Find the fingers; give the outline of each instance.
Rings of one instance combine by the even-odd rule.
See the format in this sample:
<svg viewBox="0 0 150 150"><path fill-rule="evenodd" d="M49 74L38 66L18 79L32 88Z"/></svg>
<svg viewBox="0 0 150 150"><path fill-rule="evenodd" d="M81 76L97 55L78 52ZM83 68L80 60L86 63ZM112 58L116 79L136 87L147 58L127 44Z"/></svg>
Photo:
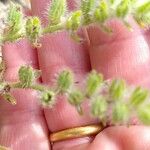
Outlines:
<svg viewBox="0 0 150 150"><path fill-rule="evenodd" d="M16 98L17 104L18 105L13 106L4 100L0 98L0 144L3 145L7 146L13 149L18 150L23 149L21 150L32 149L41 149L42 145L44 146L44 149L49 150L49 142L47 136L48 133L47 128L41 107L38 103L37 97L37 93L35 91L27 90L13 90L12 93L15 98ZM6 66L6 70L4 76L6 81L17 81L18 77L17 72L18 74L18 69L23 65L30 65L35 68L38 68L37 61L36 52L35 50L31 48L30 44L26 41L24 40L14 44L6 44L3 48L3 58Z"/></svg>
<svg viewBox="0 0 150 150"><path fill-rule="evenodd" d="M93 139L89 137L82 137L84 138L79 138L71 140L66 141L68 142L65 141L59 142L56 144L54 144L53 149L56 150L63 150L61 149L66 150L71 150L69 149L74 150L88 150L88 148L90 144L90 143Z"/></svg>
<svg viewBox="0 0 150 150"><path fill-rule="evenodd" d="M93 141L87 141L84 143L80 143L80 145L75 145L72 147L67 148L65 145L61 144L65 147L54 147L55 150L59 150L62 148L65 150L69 150L70 148L73 150L96 150L100 149L105 150L143 150L149 150L150 146L150 129L149 127L139 126L133 126L127 127L123 126L119 126L117 127L111 127L107 128L98 134ZM140 136L140 140L139 138Z"/></svg>
<svg viewBox="0 0 150 150"><path fill-rule="evenodd" d="M72 40L66 32L60 32L60 33L48 35L41 39L42 44L42 48L38 50L39 64L42 71L42 78L43 82L47 84L48 83L52 85L53 82L55 78L54 76L63 69L69 68L70 69L75 73L76 81L78 82L82 81L85 77L86 73L90 70L89 58L88 53L85 48L83 44L77 43ZM88 114L84 115L85 116L80 117L74 108L68 104L64 98L59 98L55 107L51 109L45 109L45 113L49 128L51 131L55 131L75 126L79 126L84 124L88 124L91 120ZM32 0L32 2L33 14L36 15L41 16L39 17L44 18L41 12L44 10L48 2L49 1L42 1ZM87 107L85 109L87 112ZM42 20L45 21L45 19ZM71 2L73 1L68 1Z"/></svg>
<svg viewBox="0 0 150 150"><path fill-rule="evenodd" d="M113 29L113 33L114 34L110 35L99 30L98 27L91 27L88 31L89 38L90 42L90 55L92 68L95 69L104 74L105 77L108 78L117 77L125 79L129 82L133 84L139 85L139 84L143 86L148 87L150 86L150 80L148 76L149 76L150 72L150 55L149 46L145 37L139 28L134 22L133 20L130 20L130 24L131 23L133 27L133 31L132 32L127 29L121 22L117 20L114 20L109 23L109 26Z"/></svg>
<svg viewBox="0 0 150 150"><path fill-rule="evenodd" d="M89 147L88 150L95 150L100 149L107 150L111 149L112 150L148 150L150 147L150 128L148 127L139 126L135 126L125 127L121 126L119 127L111 127L106 129L97 135L95 139Z"/></svg>
<svg viewBox="0 0 150 150"><path fill-rule="evenodd" d="M3 50L3 58L5 63L6 69L5 73L4 74L5 80L10 81L17 81L18 79L18 72L19 68L23 65L30 65L35 68L38 68L36 52L35 50L31 48L30 44L26 41L25 40L23 41L18 42L20 43L8 44L4 45ZM14 91L14 93L18 98L18 103L13 109L19 110L24 109L28 110L37 109L38 111L41 110L40 105L39 107L37 99L32 99L33 96L31 95L35 95L35 92L31 91L29 91L29 99L30 99L29 103L24 99L22 99L22 93L26 97L24 93L26 92L23 90L19 90L19 92ZM12 106L6 102L2 101L0 101L1 105L0 106L2 111L6 110L12 112L10 111L15 111L10 109L12 109Z"/></svg>
<svg viewBox="0 0 150 150"><path fill-rule="evenodd" d="M27 113L17 112L21 114L20 118L19 115L16 114L17 117L18 116L18 120L16 116L14 122L13 120L14 116L13 112L11 117L11 115L6 117L7 118L7 123L2 121L1 119L0 128L0 145L4 145L11 149L16 150L31 150L33 149L38 150L42 150L42 149L46 150L50 150L50 147L47 133L47 128L45 122L45 121L42 115L40 117L39 115L35 116L36 115L31 113ZM9 118L11 121L12 122L8 122Z"/></svg>

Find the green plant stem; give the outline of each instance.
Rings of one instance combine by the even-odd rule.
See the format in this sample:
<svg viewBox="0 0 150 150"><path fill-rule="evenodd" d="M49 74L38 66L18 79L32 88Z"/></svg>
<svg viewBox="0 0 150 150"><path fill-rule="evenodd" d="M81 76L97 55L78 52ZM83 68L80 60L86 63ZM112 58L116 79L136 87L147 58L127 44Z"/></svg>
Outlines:
<svg viewBox="0 0 150 150"><path fill-rule="evenodd" d="M42 92L46 91L47 88L44 86L37 84L33 85L29 88Z"/></svg>
<svg viewBox="0 0 150 150"><path fill-rule="evenodd" d="M62 24L56 24L58 25L48 26L43 29L43 34L50 33L52 33L56 31L63 30L64 29L64 25Z"/></svg>
<svg viewBox="0 0 150 150"><path fill-rule="evenodd" d="M6 36L0 39L0 41L2 41L4 43L8 41L12 41L11 42L15 40L13 39L20 39L21 38L22 39L26 37L26 36L22 34L23 35L19 34L16 34L12 36Z"/></svg>
<svg viewBox="0 0 150 150"><path fill-rule="evenodd" d="M29 87L25 88L26 89L31 89L42 92L46 91L47 88L45 86L38 84L34 84ZM21 83L14 83L10 84L10 87L15 89L19 89L22 88L20 84Z"/></svg>

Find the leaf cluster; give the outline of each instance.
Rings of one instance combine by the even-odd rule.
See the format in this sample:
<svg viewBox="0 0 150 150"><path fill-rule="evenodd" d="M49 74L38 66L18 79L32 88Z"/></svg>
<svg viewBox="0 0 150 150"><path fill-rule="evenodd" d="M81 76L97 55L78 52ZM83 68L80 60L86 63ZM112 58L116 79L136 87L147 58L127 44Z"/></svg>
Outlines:
<svg viewBox="0 0 150 150"><path fill-rule="evenodd" d="M15 98L12 96L11 91L13 89L19 88L36 90L39 95L41 104L45 107L51 108L55 105L57 101L57 97L61 95L65 96L67 101L73 106L74 106L80 115L84 113L82 109L83 103L87 100L90 105L91 115L96 118L100 119L100 120L104 125L109 124L117 125L126 124L126 125L130 124L132 119L136 116L142 123L146 125L150 125L150 102L149 104L150 97L150 93L148 90L141 87L134 87L128 86L124 80L118 79L114 79L110 81L103 79L103 75L98 73L94 70L88 74L83 88L80 87L75 84L73 73L69 70L64 70L59 73L55 85L50 87L38 84L37 84L36 80L40 77L40 71L28 66L22 66L19 70L18 77L19 75L19 81L15 83L8 83L4 82L4 81L0 83L0 91L3 98L13 104L16 104Z"/></svg>
<svg viewBox="0 0 150 150"><path fill-rule="evenodd" d="M149 0L141 4L139 0L81 0L80 6L70 13L67 9L67 0L52 0L48 10L48 23L46 27L43 27L39 18L34 16L26 17L23 15L21 7L15 4L11 4L7 17L7 24L5 30L0 39L2 43L7 42L13 42L20 39L24 38L28 38L31 43L36 47L41 46L39 42L41 37L45 34L52 33L64 30L68 31L71 37L76 40L80 42L80 38L77 34L78 29L82 27L86 27L92 24L97 24L100 28L106 32L112 32L107 25L108 20L115 18L122 20L122 21L127 28L131 29L131 25L130 25L128 20L131 15L139 25L143 27L148 27L150 23L150 2Z"/></svg>

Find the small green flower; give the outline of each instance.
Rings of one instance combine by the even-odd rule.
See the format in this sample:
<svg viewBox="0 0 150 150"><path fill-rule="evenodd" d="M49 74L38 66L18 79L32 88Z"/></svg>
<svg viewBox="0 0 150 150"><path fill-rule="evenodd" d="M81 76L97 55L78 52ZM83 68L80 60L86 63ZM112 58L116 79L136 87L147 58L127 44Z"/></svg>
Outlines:
<svg viewBox="0 0 150 150"><path fill-rule="evenodd" d="M42 91L41 101L43 106L47 106L52 107L55 103L55 93L53 91L47 90L43 92Z"/></svg>
<svg viewBox="0 0 150 150"><path fill-rule="evenodd" d="M114 100L120 100L124 95L126 88L126 84L124 80L113 80L110 87L109 91L111 96Z"/></svg>
<svg viewBox="0 0 150 150"><path fill-rule="evenodd" d="M94 18L96 21L97 22L102 23L106 21L107 18L108 20L109 14L108 4L104 1L101 1L99 5L95 10L94 14Z"/></svg>
<svg viewBox="0 0 150 150"><path fill-rule="evenodd" d="M58 77L57 82L57 87L60 92L67 92L71 87L74 81L72 72L68 70L65 70L61 72Z"/></svg>
<svg viewBox="0 0 150 150"><path fill-rule="evenodd" d="M81 10L83 14L83 24L87 25L88 24L92 21L92 12L94 9L96 5L96 0L81 0Z"/></svg>
<svg viewBox="0 0 150 150"><path fill-rule="evenodd" d="M120 4L117 6L116 13L117 17L121 18L125 18L128 14L130 10L131 2L130 1L132 0L121 0Z"/></svg>
<svg viewBox="0 0 150 150"><path fill-rule="evenodd" d="M107 101L106 101L105 97L100 96L96 96L98 97L94 98L91 106L91 112L93 116L98 118L104 121L105 120L106 120L107 113L108 107Z"/></svg>
<svg viewBox="0 0 150 150"><path fill-rule="evenodd" d="M32 43L35 45L39 44L38 43L38 40L41 35L41 23L38 17L29 17L26 22L26 34L28 38L31 42Z"/></svg>
<svg viewBox="0 0 150 150"><path fill-rule="evenodd" d="M52 0L49 10L48 14L49 16L49 20L51 25L55 25L60 23L62 18L62 16L63 18L67 10L67 7L66 0Z"/></svg>
<svg viewBox="0 0 150 150"><path fill-rule="evenodd" d="M68 97L68 101L71 105L75 106L79 114L82 115L83 113L81 106L82 103L85 99L84 95L82 91L78 89L74 89L76 90L72 90L69 94Z"/></svg>
<svg viewBox="0 0 150 150"><path fill-rule="evenodd" d="M148 90L146 90L140 87L137 87L133 92L130 98L130 101L131 105L138 106L144 102L147 98L149 94Z"/></svg>
<svg viewBox="0 0 150 150"><path fill-rule="evenodd" d="M147 27L150 23L150 1L149 1L147 2L146 2L142 5L139 6L133 14L134 17L138 24L142 27Z"/></svg>
<svg viewBox="0 0 150 150"><path fill-rule="evenodd" d="M19 70L19 77L20 83L19 83L22 88L30 88L37 78L39 78L40 74L40 71L36 70L35 71L32 67L28 66L22 66Z"/></svg>
<svg viewBox="0 0 150 150"><path fill-rule="evenodd" d="M140 110L139 108L137 114L138 112L138 116L141 122L145 125L150 125L150 105L146 105L148 106L141 107Z"/></svg>
<svg viewBox="0 0 150 150"><path fill-rule="evenodd" d="M71 38L78 42L82 41L80 40L82 39L78 36L77 31L80 26L81 26L81 22L82 12L80 11L75 11L75 13L74 11L68 19L67 18L66 25L66 29L70 32L70 36L73 37Z"/></svg>
<svg viewBox="0 0 150 150"><path fill-rule="evenodd" d="M93 96L98 90L100 87L103 81L103 75L98 73L94 70L88 75L86 83L86 95L89 97Z"/></svg>
<svg viewBox="0 0 150 150"><path fill-rule="evenodd" d="M4 42L6 41L10 41L12 42L21 38L24 36L24 25L23 14L20 6L12 3L11 4L8 14L7 21L7 25L4 31L4 36L3 38Z"/></svg>
<svg viewBox="0 0 150 150"><path fill-rule="evenodd" d="M113 107L112 118L113 123L116 124L122 124L127 123L127 122L129 118L129 110L127 106L124 102L118 101L120 102L116 102Z"/></svg>
<svg viewBox="0 0 150 150"><path fill-rule="evenodd" d="M81 18L82 12L80 11L75 11L75 13L74 11L68 19L67 18L66 25L66 29L69 30L73 31L78 29L81 25Z"/></svg>
<svg viewBox="0 0 150 150"><path fill-rule="evenodd" d="M81 90L77 89L76 90L72 90L69 94L68 99L69 103L75 106L81 105L82 101L83 103L84 97L83 92Z"/></svg>

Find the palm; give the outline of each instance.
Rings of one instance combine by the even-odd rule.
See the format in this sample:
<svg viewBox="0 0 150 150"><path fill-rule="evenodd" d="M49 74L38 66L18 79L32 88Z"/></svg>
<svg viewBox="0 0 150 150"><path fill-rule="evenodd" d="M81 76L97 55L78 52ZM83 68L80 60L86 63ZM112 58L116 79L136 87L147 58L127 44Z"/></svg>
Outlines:
<svg viewBox="0 0 150 150"><path fill-rule="evenodd" d="M148 77L150 73L149 67L150 63L149 45L150 39L148 35L141 35L140 31L135 25L135 29L133 33L128 32L128 31L118 23L111 26L116 30L115 34L111 37L99 31L98 29L94 28L89 29L88 33L89 37L89 41L87 40L86 44L78 44L71 40L68 35L64 32L44 37L42 40L42 48L38 50L33 49L29 46L30 44L25 41L15 44L6 45L3 52L7 67L5 75L6 80L13 81L17 79L17 71L20 66L27 64L39 69L42 70L42 83L47 84L52 84L55 78L54 75L62 69L68 67L72 69L76 76L76 81L80 83L91 69L91 67L103 73L107 78L119 76L127 79L130 83L143 85L149 87L150 80ZM95 122L97 122L86 113L84 116L80 117L74 108L67 103L64 98L60 98L54 109L44 109L40 107L38 100L36 97L36 92L28 90L16 90L18 91L13 91L18 103L16 106L12 106L5 102L0 100L0 118L1 122L0 127L0 144L8 146L15 150L23 149L24 150L50 150L48 135L50 130L52 132L71 127L90 124ZM149 135L150 129L147 127L134 126L129 128L123 127L112 127L108 128L103 131L93 139L89 137L62 142L54 144L54 149L63 149L62 147L68 148L74 146L75 150L79 149L86 150L84 149L95 150L100 149L107 150L111 149L112 150L147 150L150 148L149 139L150 139ZM43 17L41 13L45 7L47 0L42 1L32 0L33 6L33 14ZM142 138L141 139L140 143L138 137ZM73 7L73 2L70 6Z"/></svg>

